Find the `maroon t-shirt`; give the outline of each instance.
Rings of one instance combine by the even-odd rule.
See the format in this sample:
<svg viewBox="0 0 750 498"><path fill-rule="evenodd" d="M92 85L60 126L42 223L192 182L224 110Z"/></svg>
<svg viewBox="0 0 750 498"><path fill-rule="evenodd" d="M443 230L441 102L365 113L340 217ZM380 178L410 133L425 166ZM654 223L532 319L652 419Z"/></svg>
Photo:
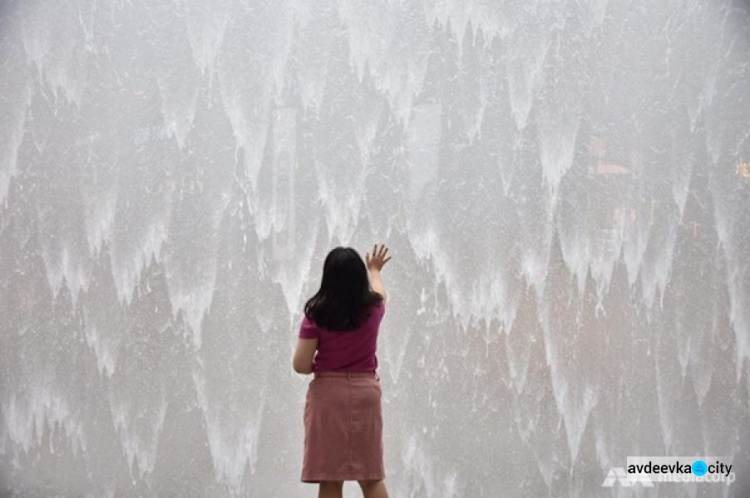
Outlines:
<svg viewBox="0 0 750 498"><path fill-rule="evenodd" d="M299 338L318 338L317 352L314 361L314 371L345 371L350 372L375 371L379 365L376 354L379 326L385 311L384 300L372 307L370 314L357 329L346 331L332 331L317 326L311 319L304 315L299 334Z"/></svg>

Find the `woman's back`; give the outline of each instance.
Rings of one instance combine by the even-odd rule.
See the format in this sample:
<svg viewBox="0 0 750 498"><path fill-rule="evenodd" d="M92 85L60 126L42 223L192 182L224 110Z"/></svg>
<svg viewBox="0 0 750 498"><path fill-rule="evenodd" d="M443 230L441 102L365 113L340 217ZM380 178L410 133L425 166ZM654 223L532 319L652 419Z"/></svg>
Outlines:
<svg viewBox="0 0 750 498"><path fill-rule="evenodd" d="M378 363L376 352L379 329L385 310L385 304L383 300L373 306L369 315L358 328L347 331L331 331L317 325L312 318L305 316L300 329L299 337L305 339L318 339L318 348L314 363L314 372L329 371L346 371L350 372L373 371L377 369Z"/></svg>

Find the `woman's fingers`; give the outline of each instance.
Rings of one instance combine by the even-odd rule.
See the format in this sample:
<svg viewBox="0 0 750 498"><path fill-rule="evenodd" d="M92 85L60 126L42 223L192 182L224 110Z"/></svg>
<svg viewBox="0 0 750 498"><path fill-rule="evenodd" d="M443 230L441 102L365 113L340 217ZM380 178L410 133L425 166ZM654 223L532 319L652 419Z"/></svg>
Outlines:
<svg viewBox="0 0 750 498"><path fill-rule="evenodd" d="M390 259L390 255L386 260L386 254L388 253L388 249L384 244L380 244L380 247L378 247L378 244L374 244L372 252L372 256L370 256L370 252L366 253L366 261L369 265L370 260L381 260L383 264Z"/></svg>

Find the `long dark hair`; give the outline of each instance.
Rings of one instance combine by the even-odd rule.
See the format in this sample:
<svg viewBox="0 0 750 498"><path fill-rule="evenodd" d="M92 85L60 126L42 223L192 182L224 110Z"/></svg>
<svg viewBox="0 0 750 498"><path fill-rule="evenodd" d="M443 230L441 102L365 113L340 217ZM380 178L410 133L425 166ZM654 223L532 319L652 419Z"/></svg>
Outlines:
<svg viewBox="0 0 750 498"><path fill-rule="evenodd" d="M313 320L317 326L334 331L341 331L352 330L360 326L369 315L371 308L382 300L382 296L371 290L366 266L362 258L352 247L336 247L330 251L325 260L320 289L306 303L304 309L305 315Z"/></svg>

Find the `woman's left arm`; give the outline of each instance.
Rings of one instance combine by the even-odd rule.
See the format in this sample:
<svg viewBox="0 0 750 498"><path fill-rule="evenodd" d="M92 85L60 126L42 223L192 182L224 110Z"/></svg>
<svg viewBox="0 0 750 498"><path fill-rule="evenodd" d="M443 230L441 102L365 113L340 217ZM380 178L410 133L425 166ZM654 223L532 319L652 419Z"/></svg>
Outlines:
<svg viewBox="0 0 750 498"><path fill-rule="evenodd" d="M318 343L318 338L298 338L297 348L296 349L293 360L293 367L296 372L302 374L309 374L314 372L314 358Z"/></svg>

